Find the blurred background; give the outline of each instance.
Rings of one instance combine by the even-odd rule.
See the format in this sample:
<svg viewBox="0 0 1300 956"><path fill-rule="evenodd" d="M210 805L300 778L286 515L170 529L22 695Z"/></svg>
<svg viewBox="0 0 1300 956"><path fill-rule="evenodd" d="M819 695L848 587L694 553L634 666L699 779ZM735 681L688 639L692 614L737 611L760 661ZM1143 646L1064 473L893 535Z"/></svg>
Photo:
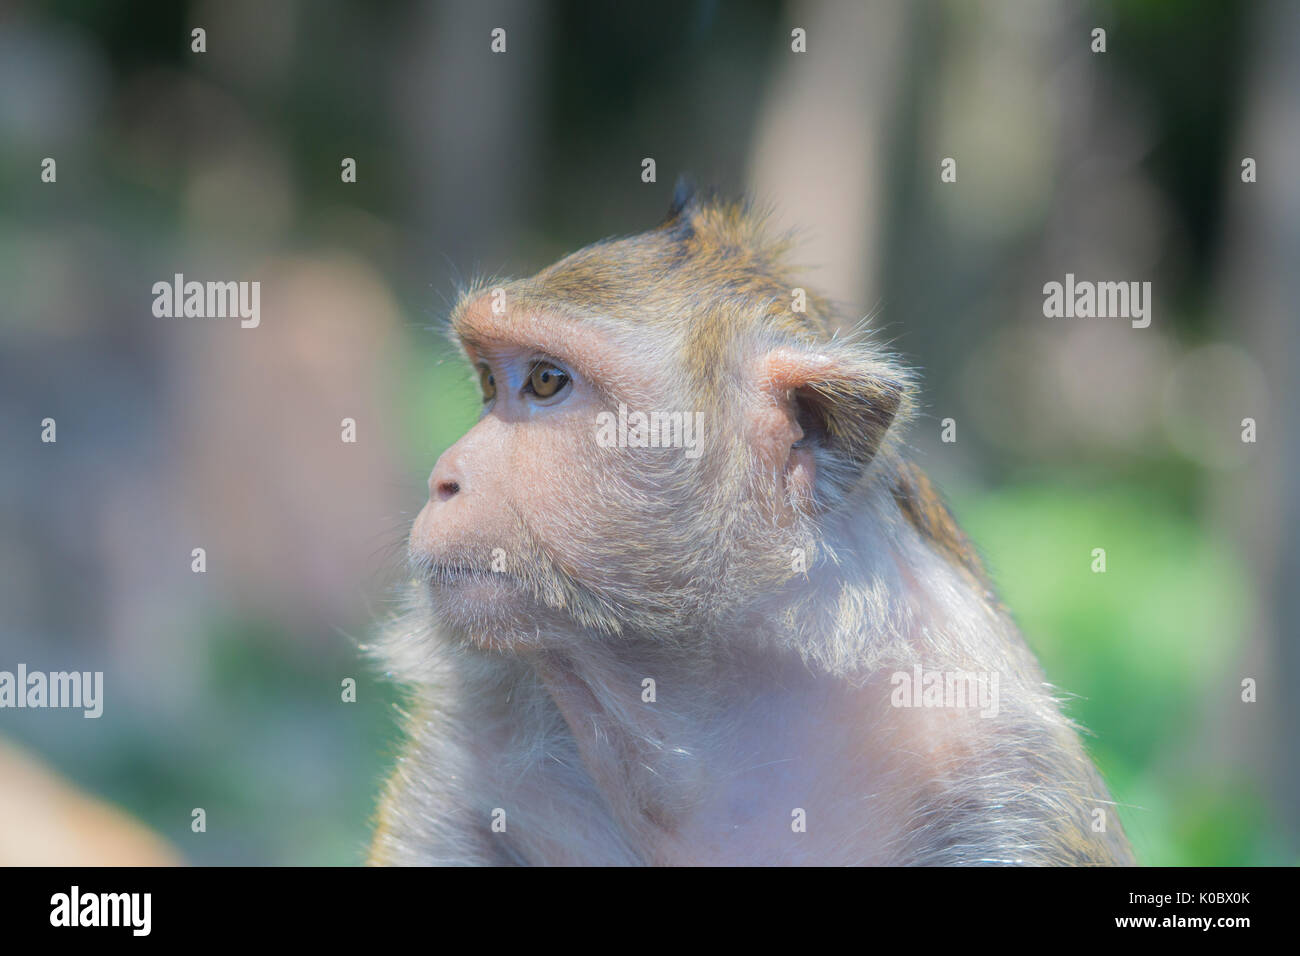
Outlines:
<svg viewBox="0 0 1300 956"><path fill-rule="evenodd" d="M360 863L376 798L396 748L396 691L357 652L401 575L401 549L435 459L477 416L474 381L432 330L461 282L479 273L528 274L581 244L657 224L681 173L730 195L750 191L804 238L798 255L852 323L866 315L923 375L924 411L911 443L988 559L1005 599L1089 737L1142 864L1295 864L1300 853L1300 649L1300 431L1295 370L1300 358L1300 5L1286 2L817 2L479 3L19 1L0 10L0 670L104 670L104 717L85 721L79 711L0 710L0 862ZM174 276L261 281L261 327L244 331L235 320L155 319L151 286ZM1153 283L1153 321L1044 319L1042 286L1067 274ZM340 442L342 418L357 420L357 444ZM40 443L43 418L57 420L57 444ZM1241 703L1243 678L1258 681L1258 703ZM191 572L192 548L207 549L207 573ZM1090 572L1095 547L1107 549L1107 573ZM207 53L190 52L193 28L205 29ZM40 181L45 157L57 160L57 183ZM791 52L792 29L806 30L807 53ZM656 159L657 182L641 182L643 158ZM359 682L355 704L340 700L345 678ZM506 29L506 53L489 50L495 27ZM939 180L946 157L957 160L957 182ZM956 442L939 441L943 419L956 420ZM1256 160L1258 182L1241 181L1245 157ZM1257 421L1257 442L1240 440L1246 417ZM340 180L346 157L356 159L356 183ZM206 833L191 832L196 807L206 810Z"/></svg>

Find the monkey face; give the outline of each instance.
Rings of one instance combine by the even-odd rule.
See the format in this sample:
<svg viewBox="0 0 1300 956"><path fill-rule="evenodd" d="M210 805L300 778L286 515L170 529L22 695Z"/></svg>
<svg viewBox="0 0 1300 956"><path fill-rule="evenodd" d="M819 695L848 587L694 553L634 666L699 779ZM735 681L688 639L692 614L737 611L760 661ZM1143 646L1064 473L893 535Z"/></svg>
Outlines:
<svg viewBox="0 0 1300 956"><path fill-rule="evenodd" d="M481 384L484 404L481 420L439 460L430 478L428 500L409 539L412 562L432 590L434 614L453 631L488 646L546 643L580 634L635 635L682 643L745 615L762 618L762 605L801 569L791 555L815 552L824 515L851 511L850 494L866 473L902 403L906 381L866 343L831 338L814 319L782 306L788 275L768 267L777 252L754 247L743 218L695 209L652 234L587 247L527 280L466 294L453 312L451 326Z"/></svg>
<svg viewBox="0 0 1300 956"><path fill-rule="evenodd" d="M409 545L412 563L431 589L435 615L453 630L488 646L546 642L548 634L571 633L574 623L605 633L662 628L664 615L682 614L690 603L684 592L698 584L696 570L683 568L682 555L699 552L682 538L690 523L691 501L706 479L698 455L690 456L704 436L691 432L692 447L644 447L620 428L619 408L650 409L663 402L667 381L645 360L599 329L530 310L494 314L489 295L467 306L456 327L482 389L483 413L477 424L440 457L429 479L429 499L414 523Z"/></svg>

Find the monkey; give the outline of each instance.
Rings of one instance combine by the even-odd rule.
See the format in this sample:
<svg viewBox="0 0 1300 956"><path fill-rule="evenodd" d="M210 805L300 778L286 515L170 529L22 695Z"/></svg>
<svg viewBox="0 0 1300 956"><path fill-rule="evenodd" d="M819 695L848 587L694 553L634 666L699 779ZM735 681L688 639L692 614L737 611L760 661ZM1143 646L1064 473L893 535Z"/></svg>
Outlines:
<svg viewBox="0 0 1300 956"><path fill-rule="evenodd" d="M368 863L381 865L1132 865L1132 854L1104 783L966 536L902 442L917 409L916 376L864 327L841 334L837 310L801 283L791 240L751 200L731 200L680 188L664 221L645 233L595 242L525 279L474 283L456 298L446 330L479 379L484 406L476 424L437 460L408 540L410 584L402 606L366 648L408 692L401 749L378 805ZM686 453L681 422L698 422L696 455Z"/></svg>

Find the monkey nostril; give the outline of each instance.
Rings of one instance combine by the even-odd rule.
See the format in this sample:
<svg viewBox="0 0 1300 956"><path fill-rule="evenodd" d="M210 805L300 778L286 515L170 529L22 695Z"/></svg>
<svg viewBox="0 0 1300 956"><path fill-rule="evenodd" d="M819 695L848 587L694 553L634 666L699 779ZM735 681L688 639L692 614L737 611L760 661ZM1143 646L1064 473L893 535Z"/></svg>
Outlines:
<svg viewBox="0 0 1300 956"><path fill-rule="evenodd" d="M452 480L445 480L437 482L437 492L439 500L446 501L458 493L460 489L459 483Z"/></svg>

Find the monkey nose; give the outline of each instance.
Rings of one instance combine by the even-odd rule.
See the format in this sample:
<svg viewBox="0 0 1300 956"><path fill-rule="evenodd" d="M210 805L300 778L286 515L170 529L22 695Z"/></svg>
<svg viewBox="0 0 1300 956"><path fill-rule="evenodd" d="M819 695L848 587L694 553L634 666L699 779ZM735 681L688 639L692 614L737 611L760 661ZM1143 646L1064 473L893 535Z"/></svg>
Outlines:
<svg viewBox="0 0 1300 956"><path fill-rule="evenodd" d="M462 476L453 456L445 453L437 462L429 480L430 500L440 502L448 501L460 492L463 482Z"/></svg>

